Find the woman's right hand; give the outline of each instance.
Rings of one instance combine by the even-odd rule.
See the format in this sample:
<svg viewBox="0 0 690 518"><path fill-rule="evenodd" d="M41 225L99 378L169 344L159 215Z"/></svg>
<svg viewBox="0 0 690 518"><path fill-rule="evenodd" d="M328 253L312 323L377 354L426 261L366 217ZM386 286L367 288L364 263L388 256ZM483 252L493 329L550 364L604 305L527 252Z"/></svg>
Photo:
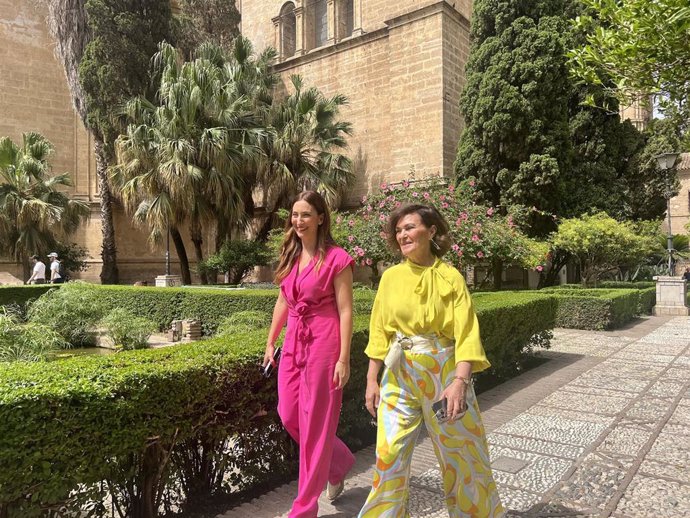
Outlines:
<svg viewBox="0 0 690 518"><path fill-rule="evenodd" d="M266 346L264 358L262 363L262 367L266 367L270 362L274 369L276 366L275 361L273 357L275 352L275 344L267 344Z"/></svg>
<svg viewBox="0 0 690 518"><path fill-rule="evenodd" d="M376 418L377 409L379 405L380 401L380 388L376 380L368 380L366 389L365 398L365 406L372 416Z"/></svg>

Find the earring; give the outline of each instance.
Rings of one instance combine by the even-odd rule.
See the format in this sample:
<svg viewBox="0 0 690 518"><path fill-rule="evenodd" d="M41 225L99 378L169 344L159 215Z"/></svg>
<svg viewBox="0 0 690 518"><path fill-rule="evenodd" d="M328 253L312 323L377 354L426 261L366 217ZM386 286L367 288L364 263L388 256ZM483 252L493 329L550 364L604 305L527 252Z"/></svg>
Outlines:
<svg viewBox="0 0 690 518"><path fill-rule="evenodd" d="M440 247L432 237L431 239L431 243L433 247L437 250L440 250Z"/></svg>

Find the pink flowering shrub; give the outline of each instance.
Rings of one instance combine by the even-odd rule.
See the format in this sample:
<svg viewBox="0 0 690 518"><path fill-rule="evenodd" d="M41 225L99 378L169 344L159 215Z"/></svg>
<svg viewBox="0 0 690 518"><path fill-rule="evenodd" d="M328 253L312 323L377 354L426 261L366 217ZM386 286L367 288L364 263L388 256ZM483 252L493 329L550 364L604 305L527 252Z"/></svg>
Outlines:
<svg viewBox="0 0 690 518"><path fill-rule="evenodd" d="M378 277L378 263L395 263L400 258L388 247L384 230L390 213L403 204L414 203L433 205L439 210L449 224L452 246L444 259L460 269L478 263L485 263L494 258L500 258L507 264L533 268L543 265L548 251L547 245L539 243L523 234L510 216L502 216L493 208L476 203L477 193L472 180L465 181L458 186L448 185L445 179L435 178L423 182L406 180L396 185L382 184L379 191L362 198L362 207L352 214L334 216L334 237L360 265L372 266L375 281Z"/></svg>

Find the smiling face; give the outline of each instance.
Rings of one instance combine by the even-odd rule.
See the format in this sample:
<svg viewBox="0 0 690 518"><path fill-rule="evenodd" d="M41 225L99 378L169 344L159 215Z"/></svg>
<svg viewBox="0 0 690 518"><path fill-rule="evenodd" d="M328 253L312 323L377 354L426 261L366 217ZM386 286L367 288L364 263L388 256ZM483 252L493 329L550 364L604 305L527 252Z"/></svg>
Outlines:
<svg viewBox="0 0 690 518"><path fill-rule="evenodd" d="M415 213L411 213L404 216L399 219L395 227L395 232L396 240L403 256L419 264L427 264L434 261L434 257L431 251L431 240L436 232L436 226L431 226L430 228L425 226L419 214Z"/></svg>
<svg viewBox="0 0 690 518"><path fill-rule="evenodd" d="M323 223L324 215L319 215L316 209L307 202L303 200L299 200L293 204L291 218L291 223L294 230L297 235L302 241L307 240L316 239L319 225Z"/></svg>

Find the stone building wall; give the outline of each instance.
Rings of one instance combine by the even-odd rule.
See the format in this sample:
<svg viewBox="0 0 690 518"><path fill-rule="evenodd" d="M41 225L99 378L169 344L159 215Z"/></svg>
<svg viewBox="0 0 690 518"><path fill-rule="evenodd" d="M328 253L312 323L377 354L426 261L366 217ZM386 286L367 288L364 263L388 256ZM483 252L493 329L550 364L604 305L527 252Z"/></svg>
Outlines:
<svg viewBox="0 0 690 518"><path fill-rule="evenodd" d="M90 269L74 276L97 282L101 271L101 235L100 212L95 163L91 138L72 106L64 71L54 54L54 43L49 35L46 23L47 10L39 0L0 0L0 136L8 136L16 142L21 142L21 133L29 131L38 131L49 139L56 148L52 163L54 173L69 172L74 184L68 191L74 197L91 204L91 217L88 223L79 228L68 240L88 248ZM114 211L118 260L121 282L128 283L143 280L153 281L156 275L164 273L164 249L160 246L150 248L145 230L135 228L117 204ZM22 267L9 258L0 258L0 272L6 271L22 279ZM193 248L187 238L188 232L184 231L189 258L193 262ZM179 270L174 248L171 254L174 274ZM210 252L212 241L206 238L205 253Z"/></svg>
<svg viewBox="0 0 690 518"><path fill-rule="evenodd" d="M471 2L412 0L396 2L359 0L361 11L361 32L357 32L357 20L353 35L315 49L305 49L304 53L280 59L275 68L280 74L285 94L292 89L289 78L293 74L301 74L307 86L316 86L327 96L339 93L346 95L351 103L342 111L342 118L352 123L354 131L349 152L354 160L358 181L348 200L349 205L383 181L401 181L414 170L417 177L439 174L451 175L461 128L461 120L458 103L464 68L469 50L469 21L462 13L471 10ZM256 43L257 51L268 45L280 47L280 21L276 18L285 2L280 0L241 0L242 32ZM303 2L295 1L298 10Z"/></svg>
<svg viewBox="0 0 690 518"><path fill-rule="evenodd" d="M682 153L676 166L680 187L678 195L671 199L671 229L674 234L689 234L685 227L690 221L690 153ZM663 227L665 232L667 231L667 219L664 219Z"/></svg>

